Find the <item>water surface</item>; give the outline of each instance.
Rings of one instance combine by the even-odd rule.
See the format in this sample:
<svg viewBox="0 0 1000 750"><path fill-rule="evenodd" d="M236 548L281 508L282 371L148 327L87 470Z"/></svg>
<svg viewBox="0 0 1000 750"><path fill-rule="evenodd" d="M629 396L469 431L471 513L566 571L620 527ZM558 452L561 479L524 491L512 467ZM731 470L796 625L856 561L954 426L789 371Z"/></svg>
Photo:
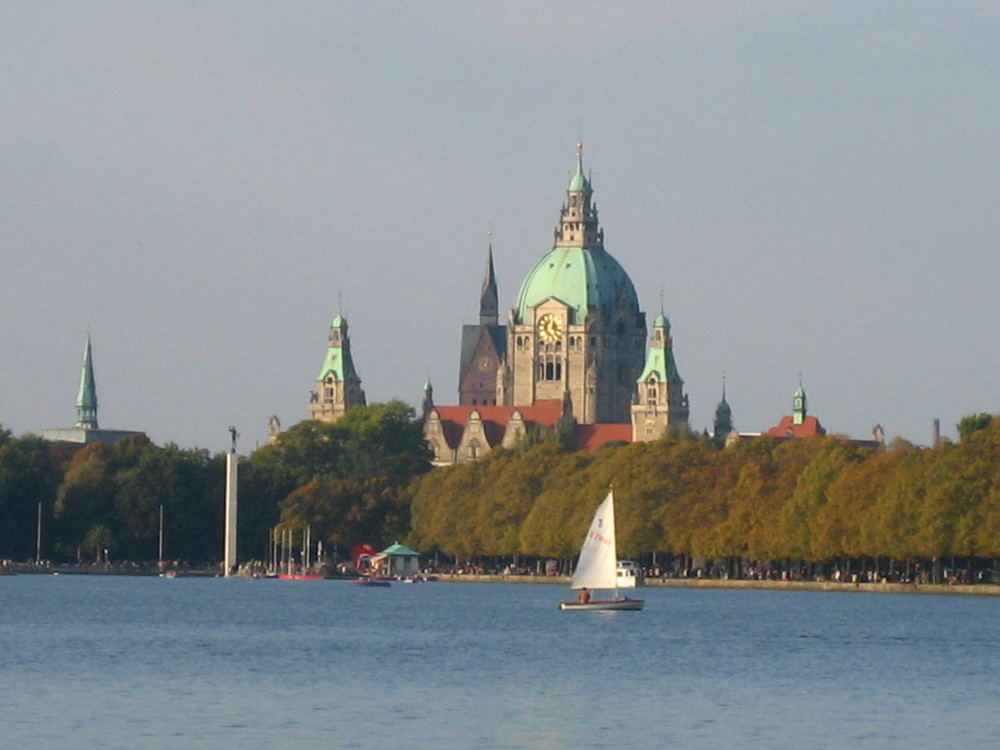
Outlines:
<svg viewBox="0 0 1000 750"><path fill-rule="evenodd" d="M992 747L1000 736L1000 652L996 633L1000 599L977 597L643 588L646 611L609 613L561 612L555 605L570 593L557 586L435 583L366 589L338 581L316 582L24 575L0 579L0 745L13 747L206 748L352 747L357 748L583 748L671 746L689 748L855 748Z"/></svg>

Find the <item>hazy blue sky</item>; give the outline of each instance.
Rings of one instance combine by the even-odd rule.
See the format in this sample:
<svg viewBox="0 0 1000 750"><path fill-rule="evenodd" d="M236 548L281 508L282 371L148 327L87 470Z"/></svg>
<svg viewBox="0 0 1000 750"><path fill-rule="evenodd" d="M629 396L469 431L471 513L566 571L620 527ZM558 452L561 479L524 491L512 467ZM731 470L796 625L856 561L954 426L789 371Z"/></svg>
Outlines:
<svg viewBox="0 0 1000 750"><path fill-rule="evenodd" d="M928 443L935 416L949 435L965 413L1000 412L1000 211L1000 4L972 2L338 2L9 2L0 3L0 285L0 423L17 434L71 424L87 330L93 341L102 427L146 430L154 441L224 450L230 423L240 429L242 450L262 442L272 413L287 427L304 418L340 292L368 402L399 397L417 406L429 376L440 404L455 403L461 324L477 321L479 288L492 229L502 308L513 306L522 278L550 247L578 139L583 140L608 249L631 274L649 319L659 311L661 288L696 429L710 427L725 371L737 429L764 431L788 413L801 374L813 414L831 431L865 438L876 423L917 443Z"/></svg>

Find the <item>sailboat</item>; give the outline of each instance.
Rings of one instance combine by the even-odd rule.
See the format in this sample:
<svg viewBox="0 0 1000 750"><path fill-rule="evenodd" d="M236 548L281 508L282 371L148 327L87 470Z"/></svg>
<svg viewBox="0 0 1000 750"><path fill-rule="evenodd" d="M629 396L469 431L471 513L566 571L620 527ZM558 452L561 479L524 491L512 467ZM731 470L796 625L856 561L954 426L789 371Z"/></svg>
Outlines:
<svg viewBox="0 0 1000 750"><path fill-rule="evenodd" d="M618 592L617 559L613 488L598 508L583 543L571 584L571 589L612 590L612 598L601 600L582 596L575 602L560 602L560 610L602 611L611 610L642 610L645 601L620 596Z"/></svg>

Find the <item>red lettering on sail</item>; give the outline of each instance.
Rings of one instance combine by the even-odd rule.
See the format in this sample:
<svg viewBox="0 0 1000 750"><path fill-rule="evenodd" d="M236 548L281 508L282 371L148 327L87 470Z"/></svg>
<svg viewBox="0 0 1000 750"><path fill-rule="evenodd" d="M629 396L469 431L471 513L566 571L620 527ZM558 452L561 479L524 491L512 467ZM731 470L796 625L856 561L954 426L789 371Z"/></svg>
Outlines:
<svg viewBox="0 0 1000 750"><path fill-rule="evenodd" d="M589 534L589 538L601 544L610 545L611 541L609 538L596 532L592 532Z"/></svg>

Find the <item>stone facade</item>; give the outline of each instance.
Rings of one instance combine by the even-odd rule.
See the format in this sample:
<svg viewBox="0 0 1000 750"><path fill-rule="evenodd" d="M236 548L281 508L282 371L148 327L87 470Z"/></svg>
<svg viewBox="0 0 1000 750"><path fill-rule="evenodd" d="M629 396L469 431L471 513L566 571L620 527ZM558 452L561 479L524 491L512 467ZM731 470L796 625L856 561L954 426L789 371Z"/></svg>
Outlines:
<svg viewBox="0 0 1000 750"><path fill-rule="evenodd" d="M327 352L310 398L309 419L331 422L335 422L351 407L365 404L365 395L361 387L361 380L355 368L351 354L347 320L339 314L330 325Z"/></svg>
<svg viewBox="0 0 1000 750"><path fill-rule="evenodd" d="M527 429L559 430L573 446L592 450L604 443L661 438L668 426L688 421L688 401L673 360L669 323L657 321L648 353L645 315L640 309L633 283L622 266L606 251L591 184L582 167L582 146L578 146L576 171L570 180L555 232L553 246L528 273L504 326L498 326L498 304L491 246L480 302L480 323L463 327L459 383L460 407L434 407L428 389L424 399L425 433L438 465L473 460L499 446L511 447ZM484 392L492 383L493 393Z"/></svg>
<svg viewBox="0 0 1000 750"><path fill-rule="evenodd" d="M634 441L650 441L662 437L670 426L688 423L689 414L688 398L683 391L683 381L679 375L674 358L669 322L662 314L655 319L644 369L636 384L636 398L631 408Z"/></svg>

